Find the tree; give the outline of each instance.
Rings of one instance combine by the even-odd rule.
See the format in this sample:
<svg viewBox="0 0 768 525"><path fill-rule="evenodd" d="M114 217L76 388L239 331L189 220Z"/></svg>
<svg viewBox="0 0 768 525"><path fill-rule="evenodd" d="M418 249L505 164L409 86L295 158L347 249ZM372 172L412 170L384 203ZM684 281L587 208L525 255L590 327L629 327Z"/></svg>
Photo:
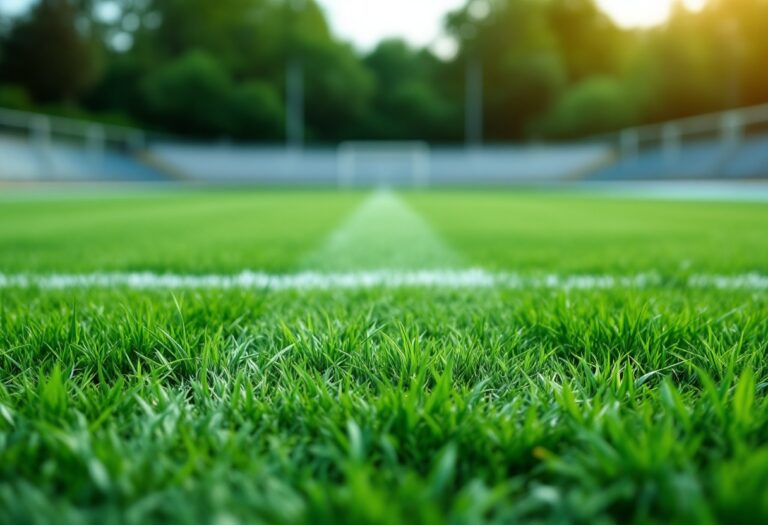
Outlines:
<svg viewBox="0 0 768 525"><path fill-rule="evenodd" d="M579 82L594 75L614 75L619 73L626 45L626 35L601 11L593 0L550 0L545 5L545 18L556 43L559 57L565 67L570 82Z"/></svg>
<svg viewBox="0 0 768 525"><path fill-rule="evenodd" d="M0 20L0 96L8 105L33 109L51 103L75 104L92 113L121 113L142 124L182 134L250 140L280 140L284 133L287 64L303 64L306 134L309 141L324 142L356 138L456 141L462 139L467 68L481 64L485 137L492 141L517 141L539 137L574 137L622 126L663 120L744 105L768 103L768 40L763 27L768 15L768 0L710 0L701 12L689 12L679 0L667 25L649 30L622 30L598 8L595 0L467 0L464 7L449 15L445 24L460 46L456 58L446 61L396 40L385 41L366 56L335 38L316 0L39 0L26 17Z"/></svg>
<svg viewBox="0 0 768 525"><path fill-rule="evenodd" d="M392 39L381 42L363 61L373 74L375 94L366 129L367 135L372 138L395 140L431 139L436 141L460 139L461 127L457 106L442 89L438 76L444 66L431 52L411 48L402 40Z"/></svg>
<svg viewBox="0 0 768 525"><path fill-rule="evenodd" d="M627 88L620 80L610 77L593 76L569 89L543 118L534 124L533 129L535 133L550 139L572 139L587 135L595 135L619 130L632 124L634 119L633 102L627 95Z"/></svg>
<svg viewBox="0 0 768 525"><path fill-rule="evenodd" d="M488 139L498 141L519 140L525 138L530 123L548 110L555 101L565 86L568 78L567 69L559 49L558 42L548 18L547 3L536 0L502 0L488 4L490 11L481 11L472 7L482 0L471 0L465 9L453 14L449 20L449 27L460 43L459 63L478 61L482 66L483 75L485 126L484 134Z"/></svg>
<svg viewBox="0 0 768 525"><path fill-rule="evenodd" d="M39 0L28 15L13 24L4 43L4 56L0 78L7 82L20 85L38 102L74 102L98 81L100 69L98 49L88 36L85 21L75 2L68 0Z"/></svg>
<svg viewBox="0 0 768 525"><path fill-rule="evenodd" d="M229 107L232 90L231 80L226 71L215 58L202 51L193 51L161 68L146 78L142 85L142 89L149 118L162 127L176 132L204 136L227 136L232 129Z"/></svg>
<svg viewBox="0 0 768 525"><path fill-rule="evenodd" d="M352 48L334 40L322 11L315 1L279 0L148 0L140 2L122 0L123 12L137 15L142 22L152 18L153 24L142 23L133 33L133 46L127 53L113 54L105 83L91 100L102 107L126 106L150 119L152 123L177 132L274 140L283 132L284 102L286 67L291 60L301 60L304 65L307 131L310 140L336 140L357 133L370 102L372 83L370 75ZM213 88L216 77L217 95L206 98L207 109L192 107L187 113L179 106L182 100L199 105L202 101L193 92ZM183 93L174 101L169 85L176 85ZM131 92L130 85L143 84L143 90ZM186 88L180 78L187 78L190 83ZM196 50L197 57L189 57L190 50ZM132 75L135 82L126 81Z"/></svg>
<svg viewBox="0 0 768 525"><path fill-rule="evenodd" d="M262 82L252 81L241 85L235 89L230 102L230 111L232 115L232 137L240 139L271 141L276 142L282 140L284 136L285 110L282 100L272 85Z"/></svg>

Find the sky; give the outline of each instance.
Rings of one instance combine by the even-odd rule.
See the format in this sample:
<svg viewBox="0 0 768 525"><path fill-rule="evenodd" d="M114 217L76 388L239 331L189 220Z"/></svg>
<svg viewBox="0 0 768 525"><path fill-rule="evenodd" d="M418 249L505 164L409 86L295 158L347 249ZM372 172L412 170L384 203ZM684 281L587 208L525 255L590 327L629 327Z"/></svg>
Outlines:
<svg viewBox="0 0 768 525"><path fill-rule="evenodd" d="M351 41L359 48L369 50L381 39L394 36L403 37L411 43L421 46L430 44L441 35L443 19L446 13L464 5L465 0L318 0L328 15L332 27L341 37Z"/></svg>
<svg viewBox="0 0 768 525"><path fill-rule="evenodd" d="M450 43L441 37L443 16L448 12L463 5L466 0L318 0L325 10L336 33L360 49L369 50L381 39L397 35L418 46L432 45L439 54L450 54ZM598 4L624 27L646 27L661 23L665 20L673 0L596 0ZM15 13L24 9L33 0L0 0L2 12ZM689 7L700 8L707 0L683 0Z"/></svg>
<svg viewBox="0 0 768 525"><path fill-rule="evenodd" d="M669 14L673 1L674 0L596 0L596 2L620 24L625 27L645 27L662 24ZM706 0L684 0L683 3L688 7L692 9L700 9L706 2Z"/></svg>
<svg viewBox="0 0 768 525"><path fill-rule="evenodd" d="M438 46L446 44L438 38L442 32L442 19L447 12L462 6L466 0L318 0L325 9L334 30L342 37L353 42L360 49L370 49L383 38L391 36L400 36L413 43L421 46L437 42ZM598 5L624 27L647 27L663 23L669 13L673 0L596 0ZM687 6L693 8L701 8L707 0L683 0Z"/></svg>

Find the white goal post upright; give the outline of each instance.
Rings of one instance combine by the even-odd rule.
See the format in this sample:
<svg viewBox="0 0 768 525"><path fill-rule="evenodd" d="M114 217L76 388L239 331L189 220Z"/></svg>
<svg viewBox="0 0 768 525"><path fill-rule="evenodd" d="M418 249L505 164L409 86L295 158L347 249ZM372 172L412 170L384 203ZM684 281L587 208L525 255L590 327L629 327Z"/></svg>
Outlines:
<svg viewBox="0 0 768 525"><path fill-rule="evenodd" d="M426 187L430 184L431 154L430 146L424 141L350 141L339 144L337 155L338 184L340 188L348 188L358 185L366 185L387 186L395 184L400 180L414 187ZM407 172L403 178L403 171Z"/></svg>

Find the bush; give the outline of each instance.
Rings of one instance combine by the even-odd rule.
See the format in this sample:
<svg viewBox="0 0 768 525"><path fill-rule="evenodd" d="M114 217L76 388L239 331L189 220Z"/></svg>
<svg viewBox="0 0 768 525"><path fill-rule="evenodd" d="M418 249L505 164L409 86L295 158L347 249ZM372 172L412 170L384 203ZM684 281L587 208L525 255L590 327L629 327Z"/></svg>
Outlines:
<svg viewBox="0 0 768 525"><path fill-rule="evenodd" d="M581 82L564 93L549 112L533 126L533 131L548 138L559 139L569 139L619 130L633 123L632 100L626 95L627 91L619 80L608 77L596 77Z"/></svg>
<svg viewBox="0 0 768 525"><path fill-rule="evenodd" d="M232 117L232 127L233 135L237 138L267 140L279 140L283 138L285 113L283 103L279 95L271 85L261 82L249 82L237 88L233 94L230 109Z"/></svg>
<svg viewBox="0 0 768 525"><path fill-rule="evenodd" d="M393 113L393 124L401 132L401 138L408 139L421 139L426 136L435 139L445 139L453 131L452 125L456 119L454 109L434 89L429 83L422 81L405 82L393 91L390 102Z"/></svg>
<svg viewBox="0 0 768 525"><path fill-rule="evenodd" d="M226 136L233 130L229 111L234 89L228 74L214 58L203 52L195 51L187 54L175 61L171 62L148 77L142 86L143 97L150 117L156 124L166 129L181 133L202 136Z"/></svg>
<svg viewBox="0 0 768 525"><path fill-rule="evenodd" d="M3 43L2 76L4 80L23 86L28 94L38 103L74 103L100 79L101 61L100 50L94 39L77 27L81 14L74 2L57 0L43 0L35 3L30 12L13 23Z"/></svg>
<svg viewBox="0 0 768 525"><path fill-rule="evenodd" d="M26 91L21 87L14 85L0 85L0 107L9 109L24 110L30 110L32 107L32 103Z"/></svg>
<svg viewBox="0 0 768 525"><path fill-rule="evenodd" d="M556 100L566 84L566 75L565 66L557 55L552 52L543 50L529 53L512 53L500 59L501 66L497 72L484 70L485 112L485 132L489 140L518 140L526 135L526 124L546 112Z"/></svg>

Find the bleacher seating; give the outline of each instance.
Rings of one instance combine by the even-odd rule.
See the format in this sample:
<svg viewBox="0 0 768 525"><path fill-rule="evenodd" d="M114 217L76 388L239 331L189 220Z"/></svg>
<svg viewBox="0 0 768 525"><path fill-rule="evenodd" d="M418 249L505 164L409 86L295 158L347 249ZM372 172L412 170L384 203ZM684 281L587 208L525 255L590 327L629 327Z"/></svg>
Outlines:
<svg viewBox="0 0 768 525"><path fill-rule="evenodd" d="M583 180L595 182L733 180L768 179L768 105L678 120L629 130L591 142L566 144L485 146L468 148L459 146L430 147L423 143L415 162L406 143L399 143L403 150L398 153L396 143L379 143L365 161L354 160L352 183L357 186L410 186L418 179L433 186L498 186L520 184L553 184ZM350 148L332 146L291 149L284 146L242 145L207 143L194 144L155 135L147 144L144 131L0 109L5 128L0 129L0 181L167 181L176 178L207 184L226 183L289 186L346 186ZM376 156L377 147L384 147L388 154Z"/></svg>
<svg viewBox="0 0 768 525"><path fill-rule="evenodd" d="M220 145L161 143L152 146L149 151L158 164L191 180L213 183L227 182L290 185L336 185L339 177L337 149L308 149L298 152L281 147L244 147ZM510 146L469 149L458 147L433 148L429 154L429 184L439 186L470 186L536 182L554 182L578 178L604 164L611 158L611 149L605 145L588 145L542 146ZM389 162L388 170L370 163L360 167L355 180L356 185L366 186L375 185L383 180L392 185L406 184L412 179L400 172L408 171L407 162Z"/></svg>
<svg viewBox="0 0 768 525"><path fill-rule="evenodd" d="M97 155L81 146L55 142L43 148L26 140L10 136L0 136L0 180L13 181L112 181L143 182L168 180L163 174L138 161L128 154L108 149Z"/></svg>
<svg viewBox="0 0 768 525"><path fill-rule="evenodd" d="M683 143L676 154L672 155L659 146L642 151L635 156L620 160L595 172L589 179L603 181L638 180L732 179L768 178L768 137L755 137L744 140L737 147L730 149L724 147L722 141L714 139Z"/></svg>

